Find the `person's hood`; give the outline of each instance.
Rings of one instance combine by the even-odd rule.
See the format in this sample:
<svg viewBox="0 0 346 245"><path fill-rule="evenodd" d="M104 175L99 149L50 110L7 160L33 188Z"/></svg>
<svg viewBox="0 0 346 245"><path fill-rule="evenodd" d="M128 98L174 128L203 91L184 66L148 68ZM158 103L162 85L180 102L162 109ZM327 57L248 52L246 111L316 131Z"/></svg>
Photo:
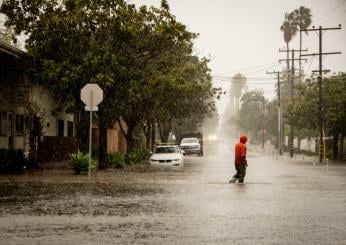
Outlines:
<svg viewBox="0 0 346 245"><path fill-rule="evenodd" d="M247 136L246 135L242 135L241 137L240 135L240 142L244 144L247 142Z"/></svg>

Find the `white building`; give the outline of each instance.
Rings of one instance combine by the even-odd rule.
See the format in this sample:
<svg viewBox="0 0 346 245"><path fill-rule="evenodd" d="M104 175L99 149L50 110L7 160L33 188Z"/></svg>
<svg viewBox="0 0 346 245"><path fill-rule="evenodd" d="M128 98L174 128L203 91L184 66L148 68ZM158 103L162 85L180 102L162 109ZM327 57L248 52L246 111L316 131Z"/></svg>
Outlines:
<svg viewBox="0 0 346 245"><path fill-rule="evenodd" d="M48 89L44 88L29 81L27 74L27 66L30 61L30 57L24 52L0 40L0 148L11 149L22 149L25 151L29 151L29 130L28 119L29 111L33 109L41 120L34 120L35 124L41 123L43 135L36 141L42 141L42 136L50 136L64 138L72 138L74 135L75 128L73 115L62 112L53 114L54 103ZM30 128L39 126L31 124Z"/></svg>

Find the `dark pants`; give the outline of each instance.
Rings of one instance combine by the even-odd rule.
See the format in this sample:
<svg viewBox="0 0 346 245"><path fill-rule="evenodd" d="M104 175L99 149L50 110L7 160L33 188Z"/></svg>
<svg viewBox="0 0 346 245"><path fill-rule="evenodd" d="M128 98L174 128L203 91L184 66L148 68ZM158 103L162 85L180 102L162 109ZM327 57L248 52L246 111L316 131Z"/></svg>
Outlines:
<svg viewBox="0 0 346 245"><path fill-rule="evenodd" d="M237 172L233 177L233 178L238 179L239 184L244 182L244 180L246 173L246 165L244 164L235 164L235 168Z"/></svg>

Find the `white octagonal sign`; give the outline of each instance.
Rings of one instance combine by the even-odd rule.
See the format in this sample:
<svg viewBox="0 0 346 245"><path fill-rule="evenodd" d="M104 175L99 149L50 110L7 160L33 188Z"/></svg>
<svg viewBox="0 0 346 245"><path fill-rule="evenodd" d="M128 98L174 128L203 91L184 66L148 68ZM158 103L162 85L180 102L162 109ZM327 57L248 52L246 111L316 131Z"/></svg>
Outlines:
<svg viewBox="0 0 346 245"><path fill-rule="evenodd" d="M97 111L98 109L97 105L103 100L103 91L99 86L98 84L87 84L82 88L81 93L81 99L85 104L86 105L85 109L88 111Z"/></svg>

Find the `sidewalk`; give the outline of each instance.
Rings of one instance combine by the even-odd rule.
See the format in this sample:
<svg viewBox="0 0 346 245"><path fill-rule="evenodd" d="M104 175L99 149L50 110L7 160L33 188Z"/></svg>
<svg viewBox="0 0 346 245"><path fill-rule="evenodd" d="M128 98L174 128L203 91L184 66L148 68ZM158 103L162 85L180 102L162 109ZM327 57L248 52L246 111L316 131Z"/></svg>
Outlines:
<svg viewBox="0 0 346 245"><path fill-rule="evenodd" d="M319 163L319 159L318 156L312 155L308 155L296 153L294 155L292 158L289 156L289 152L283 152L283 155L280 156L278 150L272 145L266 145L263 149L261 145L250 145L249 143L248 149L251 153L251 151L258 153L261 153L267 156L271 156L271 158L275 160L300 162L306 164L310 163L313 165L320 165L341 164L346 164L346 162L345 162L338 160L325 159L324 158L323 163Z"/></svg>

